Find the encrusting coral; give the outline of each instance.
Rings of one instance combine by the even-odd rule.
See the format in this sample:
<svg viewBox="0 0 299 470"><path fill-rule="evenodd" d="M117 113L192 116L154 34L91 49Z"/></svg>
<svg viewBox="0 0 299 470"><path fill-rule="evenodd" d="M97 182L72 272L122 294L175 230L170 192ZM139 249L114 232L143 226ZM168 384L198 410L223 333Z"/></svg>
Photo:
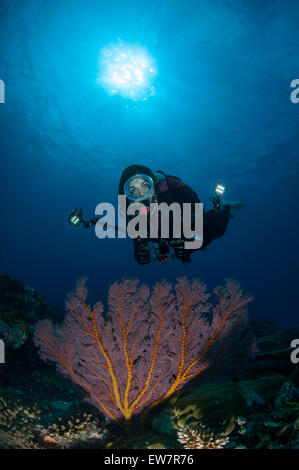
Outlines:
<svg viewBox="0 0 299 470"><path fill-rule="evenodd" d="M20 400L10 399L5 397L0 394L0 447L9 448L37 448L39 447L35 440L36 434L35 436L34 427L38 424L41 411L36 404L30 406L26 405Z"/></svg>
<svg viewBox="0 0 299 470"><path fill-rule="evenodd" d="M251 297L243 293L238 283L232 280L227 280L225 286L215 288L214 293L218 303L213 307L208 301L210 296L206 291L206 287L198 278L190 282L185 278L179 278L174 288L166 280L156 284L151 293L148 286L142 285L135 279L126 279L111 286L108 299L109 310L105 319L103 303L97 302L92 309L86 302L87 292L85 279L79 281L76 288L68 297L66 303L67 314L63 323L55 327L49 320L40 321L37 325L34 338L43 359L56 362L58 371L71 379L85 390L88 400L110 419L117 421L124 419L126 423L135 415L149 410L157 404L165 400L193 378L213 368L220 368L231 361L233 352L247 326L247 304L251 301Z"/></svg>
<svg viewBox="0 0 299 470"><path fill-rule="evenodd" d="M57 423L54 423L47 427L41 426L37 426L36 430L38 431L44 443L55 447L64 448L79 447L83 444L89 443L95 441L99 446L99 441L103 440L108 431L107 429L102 429L99 425L98 420L89 413L78 413L71 416L67 419L59 418Z"/></svg>
<svg viewBox="0 0 299 470"><path fill-rule="evenodd" d="M222 448L229 442L229 438L222 434L215 434L209 430L203 425L198 425L196 430L188 426L182 426L178 431L178 439L185 449L218 449Z"/></svg>

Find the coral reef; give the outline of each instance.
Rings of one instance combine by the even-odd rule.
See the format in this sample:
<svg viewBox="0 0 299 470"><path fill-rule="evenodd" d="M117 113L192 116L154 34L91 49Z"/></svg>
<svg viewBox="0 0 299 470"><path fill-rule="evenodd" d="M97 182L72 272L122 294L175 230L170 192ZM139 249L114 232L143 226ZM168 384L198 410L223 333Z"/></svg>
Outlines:
<svg viewBox="0 0 299 470"><path fill-rule="evenodd" d="M21 281L12 279L6 275L0 276L0 338L4 340L6 348L19 349L32 335L36 321L51 315L52 311L46 304L43 298L37 294L35 290L27 286Z"/></svg>
<svg viewBox="0 0 299 470"><path fill-rule="evenodd" d="M179 278L173 291L171 284L165 281L156 284L151 293L147 286L139 284L138 280L126 279L110 287L108 302L110 308L105 321L103 314L103 305L100 301L92 308L86 303L87 291L84 279L78 282L76 289L69 296L66 303L67 314L63 323L55 328L50 321L45 320L38 323L35 334L35 343L39 347L42 359L56 362L58 370L84 389L90 403L112 420L120 421L123 417L127 423L135 415L151 409L168 398L193 378L207 372L210 368L219 369L235 359L237 344L239 348L238 358L248 355L248 343L243 347L241 339L248 324L247 313L247 305L252 297L244 294L237 282L228 279L225 285L214 290L216 301L214 308L208 301L209 296L204 285L197 279L190 282L185 278Z"/></svg>
<svg viewBox="0 0 299 470"><path fill-rule="evenodd" d="M4 321L0 320L0 337L4 342L6 348L12 347L16 349L18 348L24 343L27 338L26 333L19 326L17 327L11 327L6 323Z"/></svg>
<svg viewBox="0 0 299 470"><path fill-rule="evenodd" d="M219 433L223 432L227 435L232 432L237 422L238 417L246 413L246 402L239 389L237 384L233 383L207 383L200 386L194 386L182 389L174 394L170 399L166 407L160 407L158 412L152 413L152 427L155 431L166 435L175 436L182 427L190 427L196 430L199 425L203 423Z"/></svg>
<svg viewBox="0 0 299 470"><path fill-rule="evenodd" d="M12 293L7 297L1 294L0 303L1 320L10 328L15 328L17 318L24 320L30 334L20 347L9 346L5 364L0 364L0 448L45 448L50 449L65 448L154 449L181 449L185 444L178 441L178 430L196 431L204 426L206 431L229 440L224 448L239 449L271 448L282 449L299 449L299 366L290 362L291 340L299 337L299 330L282 330L273 325L256 321L249 323L256 337L259 351L250 361L243 361L244 368L229 368L228 374L223 375L223 369L211 366L206 369L210 374L201 374L176 391L165 401L153 408L144 423L145 428L134 435L127 435L112 420L103 417L94 406L83 403L84 394L68 380L57 374L53 365L40 360L31 339L31 332L37 319L50 316L50 310L42 301L40 297L22 283L15 282L5 277L6 289ZM137 325L147 325L147 336L155 331L149 328L148 315ZM240 341L239 330L236 330L236 341ZM136 363L146 364L141 356ZM14 313L9 320L8 312ZM22 314L23 305L27 306ZM0 275L0 284L4 280ZM28 299L22 301L22 295ZM31 318L30 311L35 312ZM114 329L115 336L119 330ZM243 343L242 350L246 351Z"/></svg>
<svg viewBox="0 0 299 470"><path fill-rule="evenodd" d="M20 399L16 398L15 394L10 394L9 398L7 392L5 394L1 390L0 397L0 448L38 448L40 447L35 440L36 436L34 432L34 428L37 424L40 418L39 416L41 412L37 404L27 405Z"/></svg>
<svg viewBox="0 0 299 470"><path fill-rule="evenodd" d="M91 414L89 410L81 411L64 410L57 406L56 402L49 403L47 407L40 407L29 399L22 396L17 390L0 388L0 448L30 449L28 448L87 448L91 447L104 448L107 441L120 436L119 433L114 435L114 431L95 414ZM47 408L52 410L47 414Z"/></svg>
<svg viewBox="0 0 299 470"><path fill-rule="evenodd" d="M199 386L195 385L189 388L178 391L167 403L152 413L150 426L158 433L165 436L175 436L183 428L190 428L196 430L203 425L217 436L229 436L230 440L226 447L233 448L297 448L299 444L298 422L299 418L299 403L295 401L281 403L281 398L285 400L294 393L294 386L289 378L279 375L275 376L258 377L254 380L241 380L237 382L229 382L221 383L213 382ZM285 392L290 391L291 395Z"/></svg>
<svg viewBox="0 0 299 470"><path fill-rule="evenodd" d="M178 431L178 441L182 444L184 448L189 449L221 449L229 442L229 438L222 434L216 435L204 426L199 424L196 429L192 429L191 427L187 426L182 426Z"/></svg>
<svg viewBox="0 0 299 470"><path fill-rule="evenodd" d="M65 448L80 448L81 446L86 447L96 442L97 447L104 447L105 436L109 433L107 429L101 427L98 419L89 413L85 412L86 413L77 413L66 418L59 417L58 422L52 424L48 427L38 426L35 428L39 433L44 443L54 447Z"/></svg>

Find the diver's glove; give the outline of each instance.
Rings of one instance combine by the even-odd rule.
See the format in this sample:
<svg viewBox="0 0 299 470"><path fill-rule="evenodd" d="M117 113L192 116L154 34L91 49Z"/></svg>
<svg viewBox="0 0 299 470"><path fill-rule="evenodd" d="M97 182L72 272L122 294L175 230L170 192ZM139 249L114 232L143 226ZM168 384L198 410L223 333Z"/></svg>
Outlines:
<svg viewBox="0 0 299 470"><path fill-rule="evenodd" d="M135 254L135 258L138 263L142 265L150 263L151 261L150 247L149 247L147 242L143 240L139 239L135 240L134 239Z"/></svg>

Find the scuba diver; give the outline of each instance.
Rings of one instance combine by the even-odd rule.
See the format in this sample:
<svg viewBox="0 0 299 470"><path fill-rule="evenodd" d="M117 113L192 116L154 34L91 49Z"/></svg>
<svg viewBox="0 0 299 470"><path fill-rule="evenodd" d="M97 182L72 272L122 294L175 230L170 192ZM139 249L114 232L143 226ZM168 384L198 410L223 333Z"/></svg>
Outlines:
<svg viewBox="0 0 299 470"><path fill-rule="evenodd" d="M133 238L135 260L141 265L149 264L154 261L165 262L169 260L179 260L185 264L191 262L191 254L195 251L204 249L214 240L224 235L230 218L234 217L233 212L243 207L245 203L227 203L221 199L225 192L225 185L219 183L215 189L216 196L212 198L213 208L208 211L203 211L203 230L202 243L199 248L189 249L185 248L185 241L189 239L183 236L178 238L170 229L167 239L163 238L160 230L156 238L140 237ZM153 172L149 167L134 164L127 167L122 173L119 183L119 196L126 196L126 206L138 202L142 203L148 213L153 204L159 205L164 202L169 206L173 203L178 203L181 207L185 203L191 203L191 223L194 228L196 204L201 202L192 188L182 181L179 177L168 175L160 170ZM69 218L69 222L73 227L82 223L87 228L97 223L100 218L96 217L87 222L83 220L82 209L74 209ZM161 227L161 212L157 211L158 227ZM173 227L172 213L169 213L169 228ZM126 225L132 217L126 214ZM150 225L150 217L147 215L147 225Z"/></svg>
<svg viewBox="0 0 299 470"><path fill-rule="evenodd" d="M191 253L200 249L204 249L215 239L219 238L225 233L230 217L233 217L233 211L237 210L243 207L244 203L237 203L231 204L222 202L221 197L225 191L225 186L220 184L217 187L216 197L212 198L214 208L203 213L203 241L200 248L192 249L186 249L185 246L186 237L176 238L170 235L169 239L149 239L137 237L133 239L135 260L140 264L147 264L154 260L162 262L168 261L171 248L175 252L171 255L171 259L179 259L183 264L191 262ZM192 188L182 181L179 177L168 175L160 170L156 172L151 171L148 167L141 165L131 165L124 170L121 176L119 184L119 195L125 194L128 204L138 201L145 205L155 202L158 204L165 202L169 205L176 201L181 205L185 203L191 203L192 209L195 209L195 203L200 203L199 198ZM151 256L150 242L153 242L154 253L154 257ZM169 225L172 226L170 213Z"/></svg>

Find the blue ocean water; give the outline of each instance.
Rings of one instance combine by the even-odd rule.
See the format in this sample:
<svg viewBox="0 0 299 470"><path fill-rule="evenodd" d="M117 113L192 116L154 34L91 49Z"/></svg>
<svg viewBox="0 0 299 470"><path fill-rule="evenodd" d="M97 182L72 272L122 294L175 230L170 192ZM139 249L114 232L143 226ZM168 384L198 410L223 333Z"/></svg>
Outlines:
<svg viewBox="0 0 299 470"><path fill-rule="evenodd" d="M76 0L0 0L0 78L5 84L5 103L0 105L0 195L1 217L0 244L0 273L22 280L44 295L47 302L63 310L65 295L82 275L89 277L90 300L105 299L109 285L124 276L135 276L151 285L162 278L172 280L181 275L198 276L212 288L228 277L236 278L256 299L249 308L252 315L289 327L298 325L298 196L299 106L290 101L291 81L299 77L299 3L295 0L226 0L163 0L114 1ZM247 204L230 223L225 235L211 244L205 251L194 254L192 264L186 265L176 262L139 266L134 259L132 241L128 239L98 239L93 229L72 228L66 219L73 207L82 207L87 218L94 216L95 206L101 202L117 203L118 182L123 168L136 162L179 176L195 190L207 209L211 207L209 200L216 182L223 181L228 186L227 200L242 200ZM99 81L101 49L112 45L127 44L144 49L153 58L157 74L153 81L154 91L145 99L133 100L118 94L109 94Z"/></svg>

